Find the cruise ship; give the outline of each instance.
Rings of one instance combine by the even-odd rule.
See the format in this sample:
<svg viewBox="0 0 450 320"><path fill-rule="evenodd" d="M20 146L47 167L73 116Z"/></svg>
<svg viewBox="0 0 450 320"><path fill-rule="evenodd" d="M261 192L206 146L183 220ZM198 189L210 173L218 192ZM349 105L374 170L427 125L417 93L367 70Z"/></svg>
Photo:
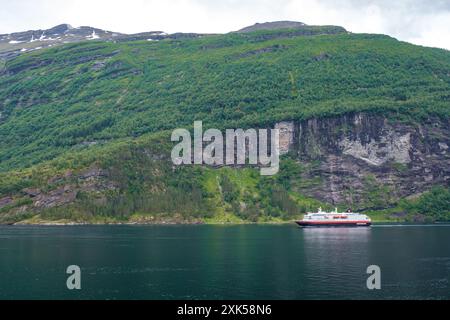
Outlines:
<svg viewBox="0 0 450 320"><path fill-rule="evenodd" d="M305 215L303 220L295 222L302 227L368 227L372 225L371 219L366 215L357 213L353 213L350 209L345 213L338 213L337 209L333 212L323 212L320 207L319 212L315 213L309 213Z"/></svg>

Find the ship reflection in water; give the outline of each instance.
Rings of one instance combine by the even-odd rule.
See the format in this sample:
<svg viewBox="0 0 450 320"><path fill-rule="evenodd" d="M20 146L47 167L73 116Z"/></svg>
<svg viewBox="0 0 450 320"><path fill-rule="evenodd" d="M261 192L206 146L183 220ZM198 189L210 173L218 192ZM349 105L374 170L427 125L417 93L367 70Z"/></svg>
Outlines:
<svg viewBox="0 0 450 320"><path fill-rule="evenodd" d="M371 259L370 243L373 230L369 228L339 227L341 228L306 228L299 230L302 234L304 255L305 262L303 271L305 276L309 283L315 284L315 289L308 288L311 293L311 299L321 299L321 297L328 297L332 299L339 299L339 296L344 296L348 293L352 292L357 295L374 298L377 298L377 293L368 291L365 287L367 276L366 271L368 266L378 262Z"/></svg>
<svg viewBox="0 0 450 320"><path fill-rule="evenodd" d="M304 237L305 243L311 241L317 244L323 242L328 243L331 241L338 242L341 246L346 243L354 243L369 242L370 236L372 232L373 228L362 228L342 227L340 228L305 228L302 230Z"/></svg>

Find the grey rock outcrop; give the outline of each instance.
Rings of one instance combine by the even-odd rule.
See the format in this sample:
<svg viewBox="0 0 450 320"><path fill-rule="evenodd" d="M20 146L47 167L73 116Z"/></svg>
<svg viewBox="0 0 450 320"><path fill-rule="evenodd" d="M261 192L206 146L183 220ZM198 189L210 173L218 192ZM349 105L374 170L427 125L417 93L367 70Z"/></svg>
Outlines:
<svg viewBox="0 0 450 320"><path fill-rule="evenodd" d="M380 206L388 206L390 199L397 199L420 194L436 185L450 185L450 121L433 119L426 122L405 124L388 119L380 115L360 113L331 118L315 119L299 122L282 122L276 126L281 128L280 137L281 153L294 152L304 169L301 179L307 182L299 191L332 204L351 204L364 206L371 193L383 193Z"/></svg>
<svg viewBox="0 0 450 320"><path fill-rule="evenodd" d="M13 203L13 198L12 198L8 196L9 197L0 198L0 209L5 207Z"/></svg>

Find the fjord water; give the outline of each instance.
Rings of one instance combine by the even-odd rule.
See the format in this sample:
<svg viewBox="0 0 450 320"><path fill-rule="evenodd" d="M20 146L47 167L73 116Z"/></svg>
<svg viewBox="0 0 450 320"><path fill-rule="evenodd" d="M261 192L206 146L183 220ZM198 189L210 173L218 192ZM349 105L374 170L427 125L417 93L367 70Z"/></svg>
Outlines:
<svg viewBox="0 0 450 320"><path fill-rule="evenodd" d="M300 229L293 225L244 225L240 226L87 226L65 227L0 227L0 299L6 299L450 299L450 226L376 226L372 228ZM79 265L82 271L80 291L69 291L66 286L66 268L70 265ZM366 286L368 265L378 265L381 269L382 290L370 292Z"/></svg>

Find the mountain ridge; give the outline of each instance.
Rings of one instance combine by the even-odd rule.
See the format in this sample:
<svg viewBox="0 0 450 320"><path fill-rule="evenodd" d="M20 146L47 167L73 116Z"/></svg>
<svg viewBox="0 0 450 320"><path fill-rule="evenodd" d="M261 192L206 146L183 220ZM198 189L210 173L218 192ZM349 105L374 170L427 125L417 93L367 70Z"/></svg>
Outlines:
<svg viewBox="0 0 450 320"><path fill-rule="evenodd" d="M31 30L6 34L0 34L0 58L7 59L11 59L23 53L39 50L65 44L76 43L93 40L102 41L127 41L140 40L157 41L169 38L176 38L182 36L179 32L171 35L161 31L153 31L134 34L128 34L110 31L88 26L73 27L69 24L61 24L49 29L45 29ZM201 36L201 34L194 34L190 33L185 36Z"/></svg>
<svg viewBox="0 0 450 320"><path fill-rule="evenodd" d="M130 34L110 31L88 26L73 27L69 24L64 23L48 29L31 30L6 34L0 34L0 58L5 59L11 59L23 53L39 50L65 44L82 42L91 40L104 41L134 41L138 40L157 41L168 39L177 39L186 37L191 38L214 35L215 34L195 33L177 33L169 34L162 31L153 31ZM240 33L249 33L259 31L273 31L285 29L304 30L296 35L312 35L317 33L316 28L322 28L321 32L326 33L331 32L346 32L345 28L330 26L309 26L301 22L285 21L273 21L275 22L258 23L252 26L247 27L235 32Z"/></svg>
<svg viewBox="0 0 450 320"><path fill-rule="evenodd" d="M242 33L253 32L258 31L269 30L290 29L298 29L307 27L311 27L304 23L295 21L273 21L271 22L257 23L253 25L245 27L235 32Z"/></svg>

